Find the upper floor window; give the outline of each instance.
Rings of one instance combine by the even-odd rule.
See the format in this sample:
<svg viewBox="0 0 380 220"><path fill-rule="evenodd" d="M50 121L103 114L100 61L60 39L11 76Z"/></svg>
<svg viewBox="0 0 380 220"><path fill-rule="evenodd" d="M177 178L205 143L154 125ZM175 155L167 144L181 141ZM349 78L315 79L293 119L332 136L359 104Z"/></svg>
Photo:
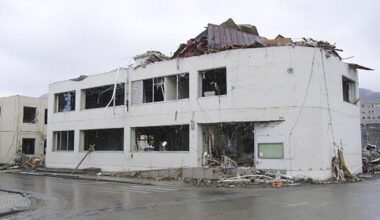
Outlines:
<svg viewBox="0 0 380 220"><path fill-rule="evenodd" d="M45 109L45 110L44 114L45 112L44 117L44 124L47 124L48 122L48 109Z"/></svg>
<svg viewBox="0 0 380 220"><path fill-rule="evenodd" d="M157 102L171 100L177 100L182 99L189 98L189 75L190 74L186 73L179 74L173 75L142 80L132 82L132 104L144 103Z"/></svg>
<svg viewBox="0 0 380 220"><path fill-rule="evenodd" d="M23 109L23 123L35 123L37 122L36 115L36 108L34 107L26 107L26 105Z"/></svg>
<svg viewBox="0 0 380 220"><path fill-rule="evenodd" d="M357 88L356 87L356 82L346 77L342 76L342 81L343 99L346 103L347 102L354 104L358 101L356 93Z"/></svg>
<svg viewBox="0 0 380 220"><path fill-rule="evenodd" d="M124 105L125 101L125 83L121 83L116 85L116 88L114 88L114 85L108 85L92 88L90 88L82 90L82 92L84 100L82 100L83 106L81 107L85 109L100 108L108 106L106 105L113 106L114 102L116 106L123 105Z"/></svg>
<svg viewBox="0 0 380 220"><path fill-rule="evenodd" d="M219 69L215 69L200 71L200 76L201 86L200 84L201 90L201 97L212 96L225 95L227 92L226 68L217 68Z"/></svg>
<svg viewBox="0 0 380 220"><path fill-rule="evenodd" d="M70 91L66 92L60 93L55 94L55 112L59 112L74 111L75 109L75 91Z"/></svg>

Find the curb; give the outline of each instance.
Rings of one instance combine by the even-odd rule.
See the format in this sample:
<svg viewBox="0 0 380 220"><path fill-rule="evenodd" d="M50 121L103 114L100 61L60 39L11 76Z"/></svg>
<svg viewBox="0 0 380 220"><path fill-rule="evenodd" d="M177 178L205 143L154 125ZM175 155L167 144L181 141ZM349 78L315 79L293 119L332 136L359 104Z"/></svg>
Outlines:
<svg viewBox="0 0 380 220"><path fill-rule="evenodd" d="M155 184L149 181L143 181L133 180L122 178L109 177L101 176L94 176L77 174L57 173L37 172L31 172L16 170L18 171L10 171L6 173L20 174L25 175L44 176L60 178L71 179L87 180L98 181L106 182L125 183L133 184L146 185L158 185L160 184Z"/></svg>

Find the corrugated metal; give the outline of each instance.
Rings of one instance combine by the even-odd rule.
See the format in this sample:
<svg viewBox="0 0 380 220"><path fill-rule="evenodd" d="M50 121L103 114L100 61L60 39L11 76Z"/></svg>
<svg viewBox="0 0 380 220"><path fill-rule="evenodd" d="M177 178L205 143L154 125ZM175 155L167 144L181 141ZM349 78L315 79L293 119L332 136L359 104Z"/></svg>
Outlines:
<svg viewBox="0 0 380 220"><path fill-rule="evenodd" d="M237 45L245 45L247 46L255 43L256 42L262 43L262 38L259 36L247 33L231 28L226 28L222 26L218 25L209 24L208 27L208 47L211 48L219 49L230 46Z"/></svg>

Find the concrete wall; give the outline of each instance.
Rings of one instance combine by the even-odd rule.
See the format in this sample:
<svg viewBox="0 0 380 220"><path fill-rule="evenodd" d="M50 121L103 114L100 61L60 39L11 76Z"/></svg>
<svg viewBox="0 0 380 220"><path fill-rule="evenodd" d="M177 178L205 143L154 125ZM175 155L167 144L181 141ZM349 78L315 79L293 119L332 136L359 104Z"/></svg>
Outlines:
<svg viewBox="0 0 380 220"><path fill-rule="evenodd" d="M75 167L85 153L79 150L79 133L80 129L123 127L125 132L124 145L124 152L94 152L83 162L83 167L94 166L113 171L173 167L198 167L202 165L201 133L199 124L221 122L279 122L272 126L262 127L256 126L255 134L256 142L283 142L285 155L283 160L257 160L259 167L265 169L283 169L292 175L304 174L316 178L324 179L330 177L331 173L330 169L334 146L332 141L343 147L348 165L355 172L360 172L360 128L359 105L343 102L342 77L344 75L357 82L357 72L348 69L348 65L316 48L300 47L268 47L262 48L229 50L217 53L181 59L170 60L152 64L142 68L121 71L119 75L119 83L128 78L129 100L133 100L132 83L139 80L188 72L190 79L190 95L189 99L138 104L130 104L128 113L123 105L117 108L82 110L78 108L73 112L53 113L54 94L71 90L77 90L77 105L79 107L80 89L115 83L115 71L108 73L91 76L79 82L67 81L51 84L49 91L49 108L48 147L47 166L52 167ZM146 126L177 125L192 124L190 131L190 152L132 152L131 147L131 128ZM227 72L227 95L219 96L199 97L199 71L226 66ZM52 134L54 130L76 130L75 137L75 148L73 152L57 152L52 150ZM329 98L327 103L327 93Z"/></svg>
<svg viewBox="0 0 380 220"><path fill-rule="evenodd" d="M20 96L12 96L10 97L0 98L1 115L0 118L0 163L13 163L16 156L20 156L22 147L22 138L35 138L35 155L44 158L44 141L46 137L46 127L44 119L45 115L45 110L47 107L47 100L32 97ZM23 110L24 106L29 107L34 107L37 109L36 114L37 123L23 123Z"/></svg>

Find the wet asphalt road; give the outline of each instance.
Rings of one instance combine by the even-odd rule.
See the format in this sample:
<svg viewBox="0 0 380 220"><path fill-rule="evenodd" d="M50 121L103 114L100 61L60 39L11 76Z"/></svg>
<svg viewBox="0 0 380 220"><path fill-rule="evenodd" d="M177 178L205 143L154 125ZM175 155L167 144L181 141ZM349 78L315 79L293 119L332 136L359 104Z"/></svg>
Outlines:
<svg viewBox="0 0 380 220"><path fill-rule="evenodd" d="M2 217L6 219L104 219L110 220L117 219L232 219L266 219L270 220L299 219L376 219L380 219L380 180L373 180L359 183L351 184L310 185L278 189L268 188L219 189L211 188L141 185L120 183L100 182L94 181L14 174L0 173L0 189L5 189L28 193L33 199L33 210Z"/></svg>

